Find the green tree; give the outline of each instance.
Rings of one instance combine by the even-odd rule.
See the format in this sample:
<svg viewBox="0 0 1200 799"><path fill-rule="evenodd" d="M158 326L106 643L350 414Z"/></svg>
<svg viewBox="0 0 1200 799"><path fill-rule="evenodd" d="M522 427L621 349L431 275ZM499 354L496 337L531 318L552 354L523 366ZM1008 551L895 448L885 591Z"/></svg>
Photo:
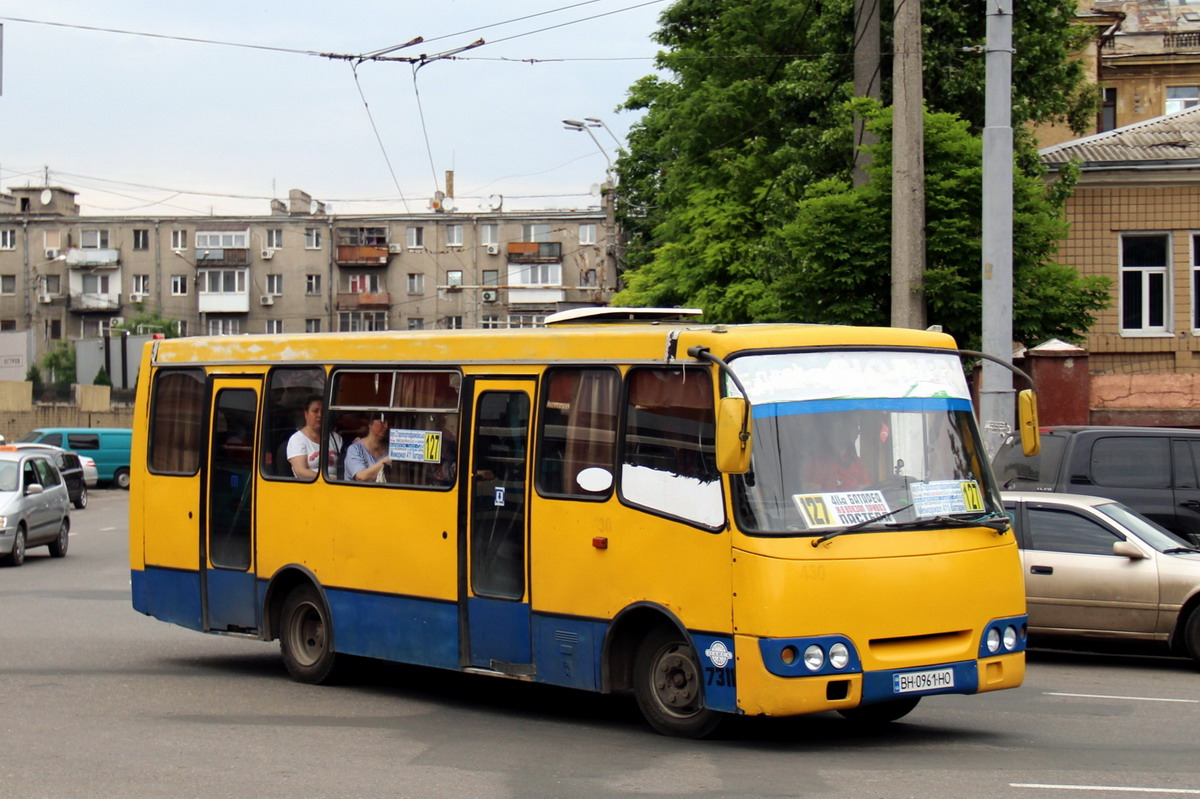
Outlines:
<svg viewBox="0 0 1200 799"><path fill-rule="evenodd" d="M52 382L58 385L68 385L76 381L76 355L75 348L68 343L59 341L57 345L43 356L41 363L42 367L50 373Z"/></svg>
<svg viewBox="0 0 1200 799"><path fill-rule="evenodd" d="M114 325L109 329L115 332L122 332L126 331L132 334L161 334L166 338L179 337L177 321L163 316L157 312L142 310L137 315L127 318L119 325Z"/></svg>
<svg viewBox="0 0 1200 799"><path fill-rule="evenodd" d="M625 108L646 111L630 132L628 152L618 162L621 185L620 215L628 233L625 286L616 303L697 305L715 321L795 320L887 324L889 313L890 178L887 117L852 95L852 0L826 0L803 4L778 0L679 0L664 13L657 39L666 48L657 59L664 75L644 78L631 88ZM926 92L932 115L927 136L928 267L925 280L931 318L971 343L978 337L980 128L983 121L983 55L962 50L984 42L983 5L924 0ZM1018 135L1016 328L1020 335L1078 337L1103 299L1100 286L1051 263L1056 239L1064 233L1060 220L1064 186L1046 187L1031 140ZM1085 33L1072 27L1074 0L1026 0L1015 32L1014 121L1082 120L1095 106L1093 88L1084 83L1080 64L1068 57ZM871 187L851 187L853 111L874 116L885 143L876 150ZM1051 310L1042 306L1050 298L1064 307Z"/></svg>
<svg viewBox="0 0 1200 799"><path fill-rule="evenodd" d="M27 371L26 377L26 381L32 383L32 395L35 400L43 394L44 390L44 384L40 369L35 365L30 365Z"/></svg>
<svg viewBox="0 0 1200 799"><path fill-rule="evenodd" d="M112 381L105 366L102 364L93 381L93 384L99 386L112 386Z"/></svg>

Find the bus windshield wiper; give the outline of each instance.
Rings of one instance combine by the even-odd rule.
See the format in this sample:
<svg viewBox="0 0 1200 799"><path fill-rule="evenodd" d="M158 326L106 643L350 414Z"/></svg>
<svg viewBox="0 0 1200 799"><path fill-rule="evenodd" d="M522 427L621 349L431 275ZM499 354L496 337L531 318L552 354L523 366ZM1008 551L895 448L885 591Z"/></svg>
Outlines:
<svg viewBox="0 0 1200 799"><path fill-rule="evenodd" d="M908 504L866 520L858 522L838 530L827 533L812 541L812 546L816 547L825 542L840 535L857 531L867 526L883 520L912 507L912 503Z"/></svg>
<svg viewBox="0 0 1200 799"><path fill-rule="evenodd" d="M894 529L916 529L930 527L952 527L956 528L977 527L985 527L1001 533L1007 531L1010 524L1010 519L1006 513L993 513L970 518L942 515L921 518L909 521L891 523L885 526Z"/></svg>

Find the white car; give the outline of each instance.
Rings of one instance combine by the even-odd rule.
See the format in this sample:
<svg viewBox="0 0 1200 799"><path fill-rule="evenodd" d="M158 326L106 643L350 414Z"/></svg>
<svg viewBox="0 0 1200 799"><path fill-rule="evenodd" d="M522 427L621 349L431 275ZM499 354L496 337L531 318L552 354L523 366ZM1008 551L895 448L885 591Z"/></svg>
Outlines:
<svg viewBox="0 0 1200 799"><path fill-rule="evenodd" d="M66 555L70 525L68 489L49 452L11 447L0 447L0 562L10 566L23 565L28 547L48 546L52 557L59 558Z"/></svg>

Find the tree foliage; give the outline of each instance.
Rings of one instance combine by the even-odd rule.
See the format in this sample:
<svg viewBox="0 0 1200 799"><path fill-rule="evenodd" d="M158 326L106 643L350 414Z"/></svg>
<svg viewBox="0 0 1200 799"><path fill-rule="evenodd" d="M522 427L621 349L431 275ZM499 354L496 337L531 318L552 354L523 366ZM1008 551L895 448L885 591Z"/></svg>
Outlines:
<svg viewBox="0 0 1200 799"><path fill-rule="evenodd" d="M625 287L615 302L642 305L695 305L711 320L724 322L786 320L887 325L890 300L890 112L852 97L853 0L678 0L663 15L657 39L666 49L658 56L662 74L643 78L631 88L625 108L646 111L630 132L628 153L620 159L620 213L627 232ZM983 54L963 51L984 42L984 5L925 0L927 264L925 286L931 323L940 323L968 346L979 338L981 129L983 122ZM1105 281L1084 280L1052 261L1056 243L1064 233L1060 210L1071 181L1047 187L1030 139L1018 135L1014 197L1015 332L1025 342L1050 336L1077 338L1108 299ZM1094 91L1083 80L1081 65L1068 57L1086 33L1071 27L1074 0L1026 0L1015 18L1014 121L1079 121L1095 110ZM870 184L852 187L853 113L869 116L884 142L875 148Z"/></svg>
<svg viewBox="0 0 1200 799"><path fill-rule="evenodd" d="M52 382L58 385L68 385L76 381L76 348L67 342L59 341L55 347L43 355L41 364L51 375Z"/></svg>
<svg viewBox="0 0 1200 799"><path fill-rule="evenodd" d="M141 310L137 315L125 319L121 324L112 326L110 330L117 333L126 332L133 334L162 334L164 338L173 338L179 335L177 322L154 311Z"/></svg>

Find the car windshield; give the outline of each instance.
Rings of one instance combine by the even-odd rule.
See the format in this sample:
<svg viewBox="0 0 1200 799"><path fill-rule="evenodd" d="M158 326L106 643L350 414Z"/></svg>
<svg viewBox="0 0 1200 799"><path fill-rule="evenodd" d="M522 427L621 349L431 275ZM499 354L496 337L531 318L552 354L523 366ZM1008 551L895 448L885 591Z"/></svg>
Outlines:
<svg viewBox="0 0 1200 799"><path fill-rule="evenodd" d="M1002 512L980 442L960 361L955 354L920 351L825 351L817 352L743 356L730 361L753 406L753 442L751 471L734 479L736 514L741 529L749 533L822 536L848 529L894 529L898 527L960 526L980 518L995 521ZM729 381L726 393L737 394Z"/></svg>
<svg viewBox="0 0 1200 799"><path fill-rule="evenodd" d="M9 461L0 461L0 492L13 492L18 490L20 469L17 463Z"/></svg>
<svg viewBox="0 0 1200 799"><path fill-rule="evenodd" d="M1113 519L1128 529L1149 545L1161 552L1182 547L1190 549L1195 548L1192 543L1167 530L1153 521L1122 504L1113 502L1096 505L1095 510Z"/></svg>

